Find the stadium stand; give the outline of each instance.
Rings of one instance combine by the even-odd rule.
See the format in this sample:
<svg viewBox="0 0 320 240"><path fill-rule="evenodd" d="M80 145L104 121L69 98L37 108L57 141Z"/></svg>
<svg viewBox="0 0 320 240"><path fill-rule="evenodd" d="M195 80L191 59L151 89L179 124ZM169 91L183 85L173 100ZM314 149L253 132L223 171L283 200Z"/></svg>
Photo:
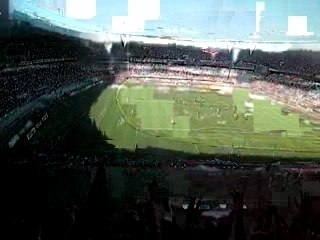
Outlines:
<svg viewBox="0 0 320 240"><path fill-rule="evenodd" d="M49 154L38 156L39 164L31 163L31 173L24 175L18 170L15 176L10 171L1 174L5 179L1 182L6 184L17 175L16 188L4 187L5 211L6 222L4 236L9 236L13 239L108 239L179 239L270 239L307 240L320 239L319 216L314 209L319 208L319 199L303 192L300 197L294 196L289 202L284 215L280 212L282 209L260 199L256 201L256 207L243 207L249 202L247 197L250 193L239 190L233 190L228 203L217 204L209 209L202 209L204 201L197 199L192 195L185 210L180 206L174 204L168 189L155 181L150 182L146 187L146 196L140 199L126 199L123 209L110 209L107 172L104 164L110 164L109 157L87 157L69 154L53 155ZM48 95L72 84L80 83L99 76L104 72L100 62L95 64L94 59L97 53L91 49L75 47L67 41L52 39L47 41L23 38L15 41L3 40L1 43L7 46L1 54L0 93L0 122L14 109L25 104L42 95ZM227 51L223 51L213 60L196 48L174 46L149 46L131 42L128 48L130 55L129 74L147 77L153 75L173 78L179 76L197 79L196 75L202 75L201 79L217 81L217 76L224 75L223 81L233 85L238 83L227 77L231 61ZM304 58L289 53L275 54L257 52L252 55L240 54L241 60L238 64L238 75L247 75L245 71L257 63L276 69L284 74L274 73L267 76L250 76L249 82L253 88L280 96L286 95L288 100L303 108L320 109L319 83L309 78L305 79L302 75L319 73L320 65L309 61L309 56L316 53L306 52ZM311 169L312 173L304 173L290 169L282 170L281 173L264 170L255 174L258 178L253 178L254 186L293 186L301 184L301 178L319 180L318 170ZM68 173L68 177L73 176L83 170L91 181L84 197L72 192L72 184L66 184L60 179L63 171ZM61 185L69 187L66 195L77 195L77 202L65 203L60 194L55 203L50 205L47 197L51 192L43 190L57 179L62 182ZM116 46L112 53L117 59L126 61L128 57L120 46ZM159 167L157 162L150 163L141 157L140 161L144 168ZM130 156L120 158L122 165L131 164ZM92 65L82 63L90 53ZM193 66L179 66L177 60ZM301 75L301 77L285 74L285 72ZM100 52L99 56L102 62L105 56ZM209 63L217 68L202 66ZM189 192L184 192L184 197L191 196ZM27 202L18 202L27 197ZM38 112L39 117L44 116L42 112ZM21 195L14 193L21 189ZM224 174L226 180L231 175ZM111 163L115 167L119 163Z"/></svg>

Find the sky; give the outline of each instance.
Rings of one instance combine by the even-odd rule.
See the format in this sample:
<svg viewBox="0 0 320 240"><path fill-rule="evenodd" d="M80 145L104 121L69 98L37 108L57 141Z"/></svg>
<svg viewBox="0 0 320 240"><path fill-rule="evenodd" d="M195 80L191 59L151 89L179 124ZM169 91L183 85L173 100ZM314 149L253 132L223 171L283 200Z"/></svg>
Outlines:
<svg viewBox="0 0 320 240"><path fill-rule="evenodd" d="M160 20L146 21L144 28L146 33L167 35L185 32L191 35L198 35L217 38L245 38L254 33L256 24L256 0L161 0ZM287 20L289 15L308 16L308 31L313 32L316 34L320 33L320 26L318 16L320 12L320 0L267 0L265 3L265 10L261 21L260 28L262 33L274 35L287 32L288 24ZM128 15L128 0L97 0L97 16L89 21L95 24L103 25L107 28L111 28L112 16L124 16Z"/></svg>
<svg viewBox="0 0 320 240"><path fill-rule="evenodd" d="M144 31L139 34L152 35L181 36L187 38L193 38L195 37L204 39L229 38L240 40L245 40L256 31L256 0L160 0L160 18L157 20L144 20ZM320 36L320 26L318 16L320 12L320 0L265 0L265 9L260 25L260 32L264 38L286 38L285 33L288 28L288 24L287 20L289 15L308 16L308 31ZM88 20L82 20L82 22L103 27L108 31L112 31L112 18L115 16L128 16L128 1L144 1L142 0L96 0L96 16ZM145 13L149 10L140 9L140 13ZM15 0L18 1L28 1L26 0Z"/></svg>

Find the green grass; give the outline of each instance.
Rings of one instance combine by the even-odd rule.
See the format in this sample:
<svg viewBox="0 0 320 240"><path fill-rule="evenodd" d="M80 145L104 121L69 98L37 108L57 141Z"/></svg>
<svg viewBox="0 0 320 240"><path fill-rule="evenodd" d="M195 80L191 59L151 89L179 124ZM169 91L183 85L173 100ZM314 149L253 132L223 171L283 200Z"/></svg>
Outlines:
<svg viewBox="0 0 320 240"><path fill-rule="evenodd" d="M181 91L175 88L164 90L150 86L133 86L126 81L120 89L111 88L105 89L97 101L91 107L90 114L98 129L110 138L109 142L120 148L133 150L137 148L155 147L192 153L213 153L222 154L235 153L247 155L318 158L320 154L318 147L320 142L320 131L313 131L313 125L307 122L299 115L292 113L284 114L282 110L284 106L275 104L268 100L249 99L249 89L234 89L233 95L221 95L214 91L209 92ZM248 109L244 103L249 100L253 105L253 109ZM245 113L251 113L246 118Z"/></svg>

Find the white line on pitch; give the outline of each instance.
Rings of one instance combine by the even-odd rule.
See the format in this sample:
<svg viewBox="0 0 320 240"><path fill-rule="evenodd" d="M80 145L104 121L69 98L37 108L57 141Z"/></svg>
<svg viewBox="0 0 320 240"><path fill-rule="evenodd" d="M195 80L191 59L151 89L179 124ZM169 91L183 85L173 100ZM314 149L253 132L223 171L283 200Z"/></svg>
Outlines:
<svg viewBox="0 0 320 240"><path fill-rule="evenodd" d="M193 144L195 147L198 153L200 153L199 148L198 150L197 144Z"/></svg>

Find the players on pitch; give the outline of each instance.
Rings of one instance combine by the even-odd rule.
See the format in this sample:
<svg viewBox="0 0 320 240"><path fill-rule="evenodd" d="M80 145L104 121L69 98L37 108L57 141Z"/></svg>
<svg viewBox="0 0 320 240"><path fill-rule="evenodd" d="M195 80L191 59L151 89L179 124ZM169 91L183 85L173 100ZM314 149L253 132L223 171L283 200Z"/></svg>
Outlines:
<svg viewBox="0 0 320 240"><path fill-rule="evenodd" d="M204 105L205 103L205 98L201 96L197 97L194 97L194 103L199 105L201 109ZM235 121L239 120L239 116L237 106L233 106L233 117ZM219 117L221 117L221 108L216 108L216 115ZM171 122L173 129L176 123L176 122L174 118L172 118L171 121ZM197 111L196 114L196 118L199 119L201 118L200 113L200 111ZM244 113L242 115L245 120L248 120L248 114ZM185 102L181 97L180 102L184 104L185 104ZM213 106L210 106L210 110L213 111ZM174 102L176 99L174 96L173 98Z"/></svg>

